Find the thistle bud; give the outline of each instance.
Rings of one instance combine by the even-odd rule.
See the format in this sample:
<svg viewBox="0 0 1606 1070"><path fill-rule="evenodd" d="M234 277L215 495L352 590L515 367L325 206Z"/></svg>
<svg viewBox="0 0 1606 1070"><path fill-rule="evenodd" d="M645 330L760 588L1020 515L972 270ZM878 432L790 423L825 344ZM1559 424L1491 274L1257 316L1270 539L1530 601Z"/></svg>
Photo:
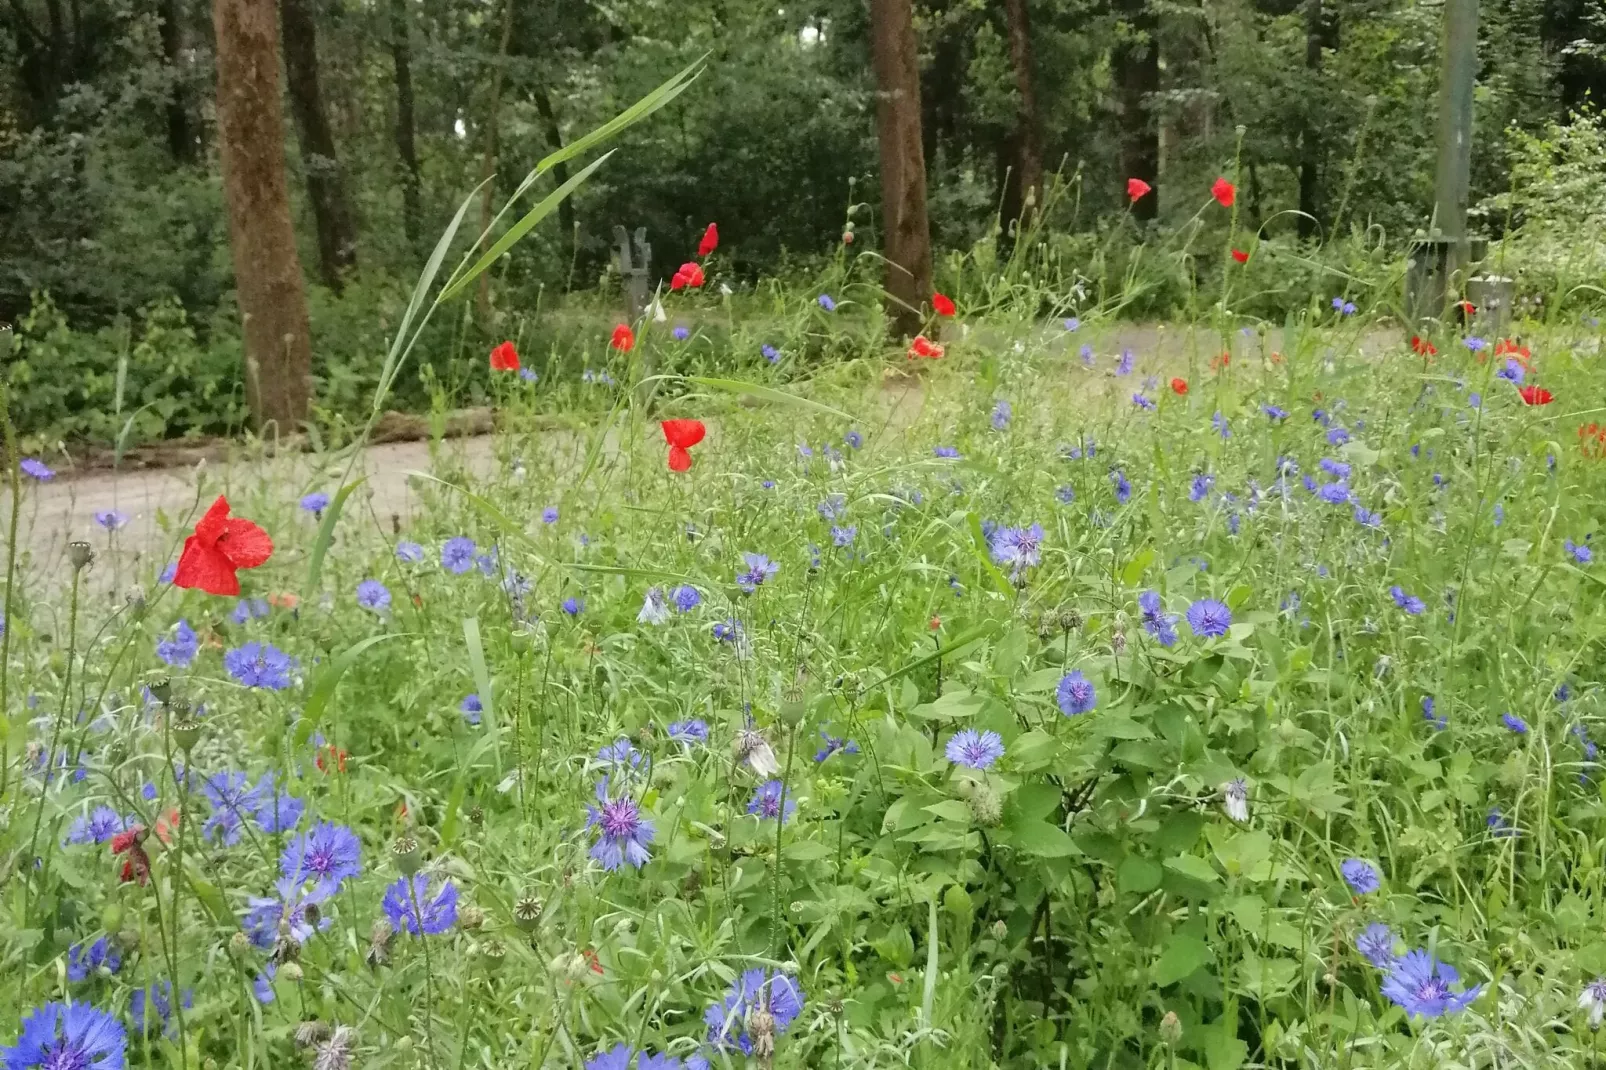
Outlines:
<svg viewBox="0 0 1606 1070"><path fill-rule="evenodd" d="M839 997L831 999L827 1005L827 1009L830 1014L834 1016L841 1016L845 1011L845 1002Z"/></svg>
<svg viewBox="0 0 1606 1070"><path fill-rule="evenodd" d="M484 911L479 907L470 905L459 909L456 923L459 928L468 931L475 931L482 927L485 919Z"/></svg>
<svg viewBox="0 0 1606 1070"><path fill-rule="evenodd" d="M234 953L242 955L247 954L250 950L252 945L249 937L243 932L237 931L232 936L230 940L230 948Z"/></svg>
<svg viewBox="0 0 1606 1070"><path fill-rule="evenodd" d="M1004 920L1000 919L995 921L992 927L992 934L994 939L1001 942L1007 938L1008 932L1008 927Z"/></svg>
<svg viewBox="0 0 1606 1070"><path fill-rule="evenodd" d="M416 838L409 835L402 835L391 843L391 856L398 869L404 876L411 877L419 871L423 861L421 848Z"/></svg>
<svg viewBox="0 0 1606 1070"><path fill-rule="evenodd" d="M559 979L571 984L583 980L589 972L589 964L583 955L573 951L561 952L551 960L550 969L553 975Z"/></svg>
<svg viewBox="0 0 1606 1070"><path fill-rule="evenodd" d="M1059 622L1062 629L1067 632L1074 632L1082 628L1083 618L1075 609L1062 609L1059 614Z"/></svg>
<svg viewBox="0 0 1606 1070"><path fill-rule="evenodd" d="M995 827L1002 821L1002 806L997 794L986 784L976 783L966 799L972 817L976 824L983 827Z"/></svg>
<svg viewBox="0 0 1606 1070"><path fill-rule="evenodd" d="M304 972L298 963L294 961L286 961L278 967L277 976L287 981L300 983L304 976Z"/></svg>
<svg viewBox="0 0 1606 1070"><path fill-rule="evenodd" d="M390 962L390 948L395 936L395 930L384 918L374 921L370 935L370 946L365 958L367 965L373 970Z"/></svg>
<svg viewBox="0 0 1606 1070"><path fill-rule="evenodd" d="M75 540L67 544L67 557L74 571L79 571L89 566L95 558L93 547L87 541Z"/></svg>
<svg viewBox="0 0 1606 1070"><path fill-rule="evenodd" d="M294 1043L300 1047L308 1047L326 1040L331 1034L330 1026L320 1021L312 1020L302 1022L298 1024L294 1033Z"/></svg>
<svg viewBox="0 0 1606 1070"><path fill-rule="evenodd" d="M1118 656L1125 652L1127 645L1127 641L1124 624L1118 621L1112 630L1111 643L1112 652Z"/></svg>
<svg viewBox="0 0 1606 1070"><path fill-rule="evenodd" d="M125 593L125 603L130 613L135 619L139 619L144 613L147 606L147 597L144 588L137 583L129 587Z"/></svg>
<svg viewBox="0 0 1606 1070"><path fill-rule="evenodd" d="M1160 1040L1168 1047L1175 1047L1181 1040L1183 1031L1179 1016L1173 1011L1167 1011L1162 1020L1159 1027Z"/></svg>

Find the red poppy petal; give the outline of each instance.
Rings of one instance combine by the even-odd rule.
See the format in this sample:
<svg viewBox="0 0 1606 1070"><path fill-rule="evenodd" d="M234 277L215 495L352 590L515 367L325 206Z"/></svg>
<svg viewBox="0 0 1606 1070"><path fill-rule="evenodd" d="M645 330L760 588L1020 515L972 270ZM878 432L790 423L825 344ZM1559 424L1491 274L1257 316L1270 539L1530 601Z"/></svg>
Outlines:
<svg viewBox="0 0 1606 1070"><path fill-rule="evenodd" d="M671 445L668 452L668 466L671 471L682 472L689 470L693 463L691 455L684 447L677 445Z"/></svg>
<svg viewBox="0 0 1606 1070"><path fill-rule="evenodd" d="M230 510L230 506L225 496L220 495L209 508L195 527L195 535L208 542L214 541L222 535Z"/></svg>
<svg viewBox="0 0 1606 1070"><path fill-rule="evenodd" d="M686 448L697 445L704 439L706 432L705 426L701 421L689 419L663 420L661 425L665 439L671 446Z"/></svg>
<svg viewBox="0 0 1606 1070"><path fill-rule="evenodd" d="M224 536L217 542L218 549L228 560L234 568L256 568L270 559L274 547L271 538L260 526L249 520L234 518L226 523Z"/></svg>
<svg viewBox="0 0 1606 1070"><path fill-rule="evenodd" d="M210 543L194 535L187 538L172 580L175 586L188 589L198 589L213 595L239 595L240 589L234 566L224 554Z"/></svg>

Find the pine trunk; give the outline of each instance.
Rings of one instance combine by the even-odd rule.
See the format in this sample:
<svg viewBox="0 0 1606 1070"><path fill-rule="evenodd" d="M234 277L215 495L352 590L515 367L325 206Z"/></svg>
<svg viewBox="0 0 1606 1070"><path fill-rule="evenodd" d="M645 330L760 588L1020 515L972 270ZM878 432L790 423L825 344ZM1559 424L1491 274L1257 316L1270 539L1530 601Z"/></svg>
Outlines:
<svg viewBox="0 0 1606 1070"><path fill-rule="evenodd" d="M411 76L410 29L407 8L408 0L391 0L391 46L396 92L396 149L402 166L403 218L404 232L410 247L416 248L420 239L422 219L420 169L416 150L414 97Z"/></svg>
<svg viewBox="0 0 1606 1070"><path fill-rule="evenodd" d="M883 254L887 261L886 291L889 297L888 318L893 332L902 338L915 334L921 325L923 305L932 291L932 261L927 210L925 165L922 144L918 55L910 0L871 0L872 42L877 90L877 122L882 191Z"/></svg>
<svg viewBox="0 0 1606 1070"><path fill-rule="evenodd" d="M338 293L342 286L342 274L356 263L356 240L354 219L339 162L321 89L316 44L316 27L310 0L280 0L279 7L283 37L284 62L291 109L295 122L316 231L319 256L319 273L323 283Z"/></svg>
<svg viewBox="0 0 1606 1070"><path fill-rule="evenodd" d="M281 433L294 430L306 419L310 398L310 342L306 296L290 211L279 79L278 28L274 0L214 0L213 17L216 43L218 143L228 215L238 303L243 321L246 397L259 429L275 425Z"/></svg>
<svg viewBox="0 0 1606 1070"><path fill-rule="evenodd" d="M1128 29L1128 36L1118 49L1115 61L1120 113L1120 156L1124 179L1137 178L1152 186L1154 191L1132 204L1132 215L1139 220L1153 220L1157 215L1159 203L1159 129L1152 110L1153 96L1159 89L1158 21L1145 0L1121 0L1119 11Z"/></svg>
<svg viewBox="0 0 1606 1070"><path fill-rule="evenodd" d="M561 129L551 103L549 92L545 84L537 87L532 100L540 117L550 152L557 152L563 148ZM556 206L560 229L571 244L578 242L574 206L571 198L565 198ZM552 169L554 184L561 186L569 180L569 172L566 162L558 162Z"/></svg>
<svg viewBox="0 0 1606 1070"><path fill-rule="evenodd" d="M513 0L502 0L502 17L499 47L491 86L485 146L482 161L481 233L485 244L489 245L491 240L487 232L492 222L495 191L495 176L499 147L499 118L501 94L513 23ZM490 313L490 271L480 274L478 282L477 310L481 324L488 324Z"/></svg>
<svg viewBox="0 0 1606 1070"><path fill-rule="evenodd" d="M1019 106L1014 142L1021 209L1019 215L1020 222L1026 223L1033 212L1041 208L1043 201L1043 175L1044 171L1041 128L1035 92L1035 81L1030 34L1030 24L1027 0L1004 0L1011 60L1016 82Z"/></svg>
<svg viewBox="0 0 1606 1070"><path fill-rule="evenodd" d="M164 59L172 81L164 111L170 152L176 162L187 164L195 162L197 155L197 144L190 120L186 89L186 79L182 63L183 44L179 0L161 0L159 15L160 21L160 34Z"/></svg>

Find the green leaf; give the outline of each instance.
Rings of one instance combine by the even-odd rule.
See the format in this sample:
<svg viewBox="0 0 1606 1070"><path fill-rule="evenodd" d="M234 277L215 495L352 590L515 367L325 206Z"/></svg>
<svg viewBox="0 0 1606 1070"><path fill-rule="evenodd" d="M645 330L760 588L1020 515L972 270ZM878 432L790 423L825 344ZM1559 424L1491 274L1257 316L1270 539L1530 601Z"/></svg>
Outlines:
<svg viewBox="0 0 1606 1070"><path fill-rule="evenodd" d="M305 592L308 597L317 593L323 562L333 538L333 533L346 501L352 493L365 479L360 478L340 488L323 515L309 558L308 577Z"/></svg>
<svg viewBox="0 0 1606 1070"><path fill-rule="evenodd" d="M990 635L994 629L994 625L989 622L968 629L934 652L905 665L877 681L873 686L880 687L911 673L915 672L937 660L951 655Z"/></svg>
<svg viewBox="0 0 1606 1070"><path fill-rule="evenodd" d="M1184 854L1166 860L1164 864L1166 868L1191 879L1206 883L1212 883L1220 880L1219 876L1209 862L1202 858L1189 854Z"/></svg>
<svg viewBox="0 0 1606 1070"><path fill-rule="evenodd" d="M399 637L399 633L385 633L367 637L344 650L322 669L309 683L309 691L303 706L303 713L295 727L295 741L298 747L305 745L318 724L341 679L364 652L381 642Z"/></svg>
<svg viewBox="0 0 1606 1070"><path fill-rule="evenodd" d="M972 537L973 551L982 570L992 581L996 589L1007 599L1015 599L1015 592L1009 581L992 561L990 544L982 530L979 513L971 512L966 518Z"/></svg>
<svg viewBox="0 0 1606 1070"><path fill-rule="evenodd" d="M1247 1057L1248 1045L1238 1038L1236 1033L1237 1019L1235 1015L1224 1017L1206 1029L1204 1048L1208 1070L1239 1070Z"/></svg>
<svg viewBox="0 0 1606 1070"><path fill-rule="evenodd" d="M948 799L921 808L927 812L932 813L940 819L967 824L971 821L970 808L962 800Z"/></svg>
<svg viewBox="0 0 1606 1070"><path fill-rule="evenodd" d="M928 951L924 979L924 987L921 1011L921 1022L928 1027L933 1024L933 1011L936 986L939 974L939 940L938 907L936 895L932 895L928 901Z"/></svg>
<svg viewBox="0 0 1606 1070"><path fill-rule="evenodd" d="M1025 657L1027 651L1028 639L1024 625L1015 625L997 645L993 651L992 668L995 675L1006 678L1011 677Z"/></svg>
<svg viewBox="0 0 1606 1070"><path fill-rule="evenodd" d="M852 415L827 405L761 384L729 379L698 376L686 376L685 380L707 388L721 390L773 403L801 407L837 417L850 422L855 419Z"/></svg>
<svg viewBox="0 0 1606 1070"><path fill-rule="evenodd" d="M1122 568L1121 577L1123 584L1130 587L1136 585L1146 571L1155 560L1156 554L1152 547L1146 547Z"/></svg>
<svg viewBox="0 0 1606 1070"><path fill-rule="evenodd" d="M1182 933L1172 935L1164 951L1154 965L1152 972L1155 983L1162 987L1176 983L1212 961L1211 953L1207 945L1198 937Z"/></svg>
<svg viewBox="0 0 1606 1070"><path fill-rule="evenodd" d="M553 211L617 150L610 150L572 176L539 202L510 228L465 272L460 274L444 288L437 300L444 303L460 294L477 278L543 219Z"/></svg>
<svg viewBox="0 0 1606 1070"><path fill-rule="evenodd" d="M1016 847L1028 855L1045 858L1068 857L1078 853L1078 849L1068 834L1061 828L1043 821L1022 819L1009 827L1010 839Z"/></svg>
<svg viewBox="0 0 1606 1070"><path fill-rule="evenodd" d="M485 656L481 639L478 618L464 618L463 628L470 665L482 706L482 715L487 737L497 740L497 723L492 681ZM497 769L501 768L499 740L495 745Z"/></svg>
<svg viewBox="0 0 1606 1070"><path fill-rule="evenodd" d="M1045 820L1056 810L1062 800L1062 791L1056 786L1039 783L1029 783L1021 786L1009 797L1014 811L1026 820Z"/></svg>
<svg viewBox="0 0 1606 1070"><path fill-rule="evenodd" d="M1118 887L1122 892L1136 894L1146 894L1159 886L1163 875L1162 867L1154 860L1133 854L1124 859L1117 872Z"/></svg>
<svg viewBox="0 0 1606 1070"><path fill-rule="evenodd" d="M907 927L896 923L885 936L871 942L872 948L888 963L896 969L906 969L912 961L914 950L913 939Z"/></svg>

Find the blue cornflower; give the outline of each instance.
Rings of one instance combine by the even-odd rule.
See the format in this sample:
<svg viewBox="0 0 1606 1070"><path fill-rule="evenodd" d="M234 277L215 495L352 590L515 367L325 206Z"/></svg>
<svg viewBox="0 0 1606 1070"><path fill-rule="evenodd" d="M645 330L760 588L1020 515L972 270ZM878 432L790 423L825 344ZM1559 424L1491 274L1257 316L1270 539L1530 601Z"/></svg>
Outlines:
<svg viewBox="0 0 1606 1070"><path fill-rule="evenodd" d="M1356 950L1372 965L1380 969L1391 969L1397 960L1393 951L1395 936L1388 925L1381 923L1371 923L1356 937Z"/></svg>
<svg viewBox="0 0 1606 1070"><path fill-rule="evenodd" d="M280 860L281 876L299 885L307 881L317 881L338 886L344 879L358 877L361 872L361 843L356 833L348 827L325 822L294 838L284 847Z"/></svg>
<svg viewBox="0 0 1606 1070"><path fill-rule="evenodd" d="M1592 562L1592 549L1586 544L1575 544L1571 539L1566 539L1563 544L1565 551L1571 555L1579 564L1588 564Z"/></svg>
<svg viewBox="0 0 1606 1070"><path fill-rule="evenodd" d="M518 372L521 380L527 383L536 383L539 379L539 375L532 368L526 367L521 367Z"/></svg>
<svg viewBox="0 0 1606 1070"><path fill-rule="evenodd" d="M1344 879L1356 895L1367 895L1376 892L1381 886L1380 876L1373 864L1358 858L1348 858L1341 865L1341 872Z"/></svg>
<svg viewBox="0 0 1606 1070"><path fill-rule="evenodd" d="M1380 514L1367 510L1361 505L1357 503L1354 507L1352 516L1355 522L1364 527L1377 529L1382 527L1382 518Z"/></svg>
<svg viewBox="0 0 1606 1070"><path fill-rule="evenodd" d="M328 508L331 499L327 493L319 492L312 492L300 498L300 507L305 511L318 515Z"/></svg>
<svg viewBox="0 0 1606 1070"><path fill-rule="evenodd" d="M0 1049L5 1070L124 1070L127 1036L125 1027L117 1018L83 1002L70 1003L48 1002L22 1018L17 1044Z"/></svg>
<svg viewBox="0 0 1606 1070"><path fill-rule="evenodd" d="M1132 350L1128 349L1124 349L1117 360L1116 373L1119 377L1128 375L1132 372L1135 356Z"/></svg>
<svg viewBox="0 0 1606 1070"><path fill-rule="evenodd" d="M1315 491L1317 497L1327 504L1339 505L1346 504L1350 501L1351 493L1347 484L1341 480L1322 484Z"/></svg>
<svg viewBox="0 0 1606 1070"><path fill-rule="evenodd" d="M1230 429L1227 421L1223 414L1218 410L1212 416L1212 425L1222 439L1229 439L1231 435Z"/></svg>
<svg viewBox="0 0 1606 1070"><path fill-rule="evenodd" d="M408 541L400 541L395 548L395 556L400 562L415 564L420 563L424 560L425 554L423 547L419 543Z"/></svg>
<svg viewBox="0 0 1606 1070"><path fill-rule="evenodd" d="M1515 734L1524 735L1529 732L1529 727L1524 720L1508 711L1502 714L1502 723Z"/></svg>
<svg viewBox="0 0 1606 1070"><path fill-rule="evenodd" d="M1443 731L1447 726L1447 716L1436 712L1436 699L1430 695L1423 695L1421 705L1424 719L1437 731Z"/></svg>
<svg viewBox="0 0 1606 1070"><path fill-rule="evenodd" d="M1468 406L1474 409L1481 409L1482 399L1481 393L1477 392L1471 392L1468 396Z"/></svg>
<svg viewBox="0 0 1606 1070"><path fill-rule="evenodd" d="M548 506L542 509L541 518L543 523L549 525L555 523L559 518L559 511L557 507L553 506Z"/></svg>
<svg viewBox="0 0 1606 1070"><path fill-rule="evenodd" d="M164 663L177 668L188 667L198 653L198 637L186 619L179 619L170 638L159 641L156 646L156 654Z"/></svg>
<svg viewBox="0 0 1606 1070"><path fill-rule="evenodd" d="M742 624L733 617L725 621L715 622L712 626L712 635L717 641L726 642L737 642L742 638L743 632Z"/></svg>
<svg viewBox="0 0 1606 1070"><path fill-rule="evenodd" d="M1214 484L1215 480L1213 476L1203 473L1198 473L1193 478L1189 493L1189 500L1196 503L1202 500L1208 495Z"/></svg>
<svg viewBox="0 0 1606 1070"><path fill-rule="evenodd" d="M1477 352L1485 348L1487 344L1485 340L1479 337L1472 336L1465 339L1463 343L1470 351Z"/></svg>
<svg viewBox="0 0 1606 1070"><path fill-rule="evenodd" d="M670 596L678 612L688 612L698 606L702 601L700 593L695 587L688 585L680 585L673 589Z"/></svg>
<svg viewBox="0 0 1606 1070"><path fill-rule="evenodd" d="M598 1054L584 1063L584 1070L631 1070L632 1060L636 1062L636 1070L641 1070L642 1060L650 1058L643 1053L638 1060L636 1050L623 1043L619 1043L609 1050Z"/></svg>
<svg viewBox="0 0 1606 1070"><path fill-rule="evenodd" d="M821 518L828 521L837 519L844 515L846 510L846 497L841 494L832 494L817 504L816 509Z"/></svg>
<svg viewBox="0 0 1606 1070"><path fill-rule="evenodd" d="M1095 355L1094 350L1091 344L1083 344L1080 348L1079 354L1082 364L1086 367L1090 368L1094 366L1095 360Z"/></svg>
<svg viewBox="0 0 1606 1070"><path fill-rule="evenodd" d="M1027 568L1037 566L1041 559L1041 545L1045 534L1041 524L1034 523L1030 527L1016 528L1001 527L994 530L989 539L991 554L995 563L1001 566L1009 565L1015 575Z"/></svg>
<svg viewBox="0 0 1606 1070"><path fill-rule="evenodd" d="M389 609L392 599L391 593L385 585L376 579L365 579L358 584L356 590L356 600L359 607L378 613L383 613Z"/></svg>
<svg viewBox="0 0 1606 1070"><path fill-rule="evenodd" d="M795 979L783 973L754 968L745 971L732 984L724 998L706 1009L704 1019L709 1028L708 1041L717 1049L728 1051L734 1048L749 1056L754 1052L754 1044L747 1030L756 1010L765 1009L774 1020L774 1030L777 1035L784 1034L801 1013L805 998Z"/></svg>
<svg viewBox="0 0 1606 1070"><path fill-rule="evenodd" d="M1492 807L1489 811L1486 818L1486 825L1492 838L1511 838L1518 835L1518 830L1512 827L1498 807Z"/></svg>
<svg viewBox="0 0 1606 1070"><path fill-rule="evenodd" d="M164 980L157 984L131 992L129 1003L129 1018L135 1029L143 1034L166 1032L171 1040L174 1036L170 1020L172 1012L172 986L170 981ZM181 992L182 1005L186 1010L193 1005L193 990L186 989ZM156 1013L148 1019L147 1014L152 1008Z"/></svg>
<svg viewBox="0 0 1606 1070"><path fill-rule="evenodd" d="M1337 480L1347 480L1352 473L1352 466L1348 463L1328 458L1322 458L1317 466Z"/></svg>
<svg viewBox="0 0 1606 1070"><path fill-rule="evenodd" d="M851 546L855 540L857 531L856 524L846 526L832 526L830 532L835 548L846 548Z"/></svg>
<svg viewBox="0 0 1606 1070"><path fill-rule="evenodd" d="M1132 485L1121 469L1113 469L1110 474L1110 479L1112 483L1117 501L1121 504L1127 504L1132 494Z"/></svg>
<svg viewBox="0 0 1606 1070"><path fill-rule="evenodd" d="M644 758L627 737L620 737L612 743L605 745L598 750L596 757L599 762L609 764L620 770L639 766Z"/></svg>
<svg viewBox="0 0 1606 1070"><path fill-rule="evenodd" d="M772 779L759 786L755 791L747 806L747 813L756 816L762 820L780 817L783 824L795 814L797 804L793 793L788 793L780 780ZM784 816L781 815L784 798Z"/></svg>
<svg viewBox="0 0 1606 1070"><path fill-rule="evenodd" d="M673 722L669 725L667 733L670 739L680 743L688 749L697 744L706 743L709 735L709 728L706 722L700 719L690 719Z"/></svg>
<svg viewBox="0 0 1606 1070"><path fill-rule="evenodd" d="M1001 431L1008 429L1012 416L1012 407L1007 400L999 399L996 404L990 418L991 425L994 430Z"/></svg>
<svg viewBox="0 0 1606 1070"><path fill-rule="evenodd" d="M817 298L818 305L826 312L834 312L836 307L834 300L827 294L822 293Z"/></svg>
<svg viewBox="0 0 1606 1070"><path fill-rule="evenodd" d="M243 626L252 620L267 617L271 611L270 607L264 599L258 598L246 598L238 601L230 617L235 624Z"/></svg>
<svg viewBox="0 0 1606 1070"><path fill-rule="evenodd" d="M67 969L68 981L81 982L104 967L108 973L116 973L121 967L121 953L117 945L103 935L87 947L80 943L72 945L69 949Z"/></svg>
<svg viewBox="0 0 1606 1070"><path fill-rule="evenodd" d="M1060 679L1056 693L1056 702L1064 716L1074 716L1089 712L1097 706L1096 692L1093 683L1087 680L1080 670L1073 670Z"/></svg>
<svg viewBox="0 0 1606 1070"><path fill-rule="evenodd" d="M277 789L273 773L265 773L253 792L256 802L252 812L258 826L264 833L271 834L288 832L297 826L306 809L306 801Z"/></svg>
<svg viewBox="0 0 1606 1070"><path fill-rule="evenodd" d="M1174 616L1164 613L1161 599L1157 592L1146 591L1139 595L1139 605L1142 612L1142 624L1145 630L1159 641L1162 646L1168 648L1174 645L1177 639Z"/></svg>
<svg viewBox="0 0 1606 1070"><path fill-rule="evenodd" d="M860 753L860 747L854 740L830 736L823 728L819 733L824 743L814 756L814 760L818 763L822 763L828 759L834 754L839 752L845 755Z"/></svg>
<svg viewBox="0 0 1606 1070"><path fill-rule="evenodd" d="M422 871L411 876L411 885L406 877L399 879L388 887L382 900L382 906L394 930L416 934L432 935L446 932L456 922L457 914L458 890L451 880L443 878L433 898L429 894L431 877Z"/></svg>
<svg viewBox="0 0 1606 1070"><path fill-rule="evenodd" d="M1068 332L1074 332L1078 330L1080 326L1079 318L1073 316L1065 319L1063 322L1064 329Z"/></svg>
<svg viewBox="0 0 1606 1070"><path fill-rule="evenodd" d="M102 510L94 513L94 519L96 523L108 532L114 532L126 526L130 519L128 515L116 510Z"/></svg>
<svg viewBox="0 0 1606 1070"><path fill-rule="evenodd" d="M1502 368L1496 372L1496 377L1510 382L1515 385L1522 385L1525 377L1524 369L1518 361L1508 358Z"/></svg>
<svg viewBox="0 0 1606 1070"><path fill-rule="evenodd" d="M588 806L586 827L599 829L599 839L588 854L606 870L612 871L627 863L639 870L649 859L647 845L655 838L655 829L651 821L643 817L637 802L625 794L616 799L609 798L608 777L602 777L596 786L597 807Z"/></svg>
<svg viewBox="0 0 1606 1070"><path fill-rule="evenodd" d="M474 567L474 559L477 548L473 540L465 536L457 536L447 541L442 547L440 558L442 567L453 574L462 575Z"/></svg>
<svg viewBox="0 0 1606 1070"><path fill-rule="evenodd" d="M986 770L1005 754L1005 748L1002 738L997 732L972 729L964 729L955 733L948 741L944 752L950 762L978 770Z"/></svg>
<svg viewBox="0 0 1606 1070"><path fill-rule="evenodd" d="M1074 488L1069 485L1062 485L1056 489L1055 494L1056 500L1063 504L1069 505L1075 501L1076 496Z"/></svg>
<svg viewBox="0 0 1606 1070"><path fill-rule="evenodd" d="M1425 609L1425 604L1420 598L1409 594L1399 585L1394 585L1389 588L1390 595L1398 607L1410 615L1420 615Z"/></svg>
<svg viewBox="0 0 1606 1070"><path fill-rule="evenodd" d="M298 666L298 661L271 645L254 641L224 653L223 666L235 680L246 687L283 690L291 686L291 674Z"/></svg>
<svg viewBox="0 0 1606 1070"><path fill-rule="evenodd" d="M250 897L242 925L256 947L265 950L272 949L280 934L282 924L296 944L305 943L315 932L329 928L332 922L320 906L337 890L335 884L320 882L308 888L298 881L282 878L275 882L276 897ZM312 918L308 917L308 907L313 907Z"/></svg>
<svg viewBox="0 0 1606 1070"><path fill-rule="evenodd" d="M45 482L52 480L56 473L41 461L34 458L24 458L19 465L20 470L25 474L38 481Z"/></svg>
<svg viewBox="0 0 1606 1070"><path fill-rule="evenodd" d="M1327 431L1326 438L1327 442L1331 445L1336 446L1342 445L1350 441L1351 436L1348 430L1342 427L1334 427Z"/></svg>
<svg viewBox="0 0 1606 1070"><path fill-rule="evenodd" d="M1353 314L1356 310L1356 306L1341 296L1333 298L1331 304L1333 309L1339 312L1341 316L1345 316Z"/></svg>
<svg viewBox="0 0 1606 1070"><path fill-rule="evenodd" d="M572 617L577 616L584 610L584 600L573 596L568 596L560 603L560 609L564 614Z"/></svg>
<svg viewBox="0 0 1606 1070"><path fill-rule="evenodd" d="M470 693L460 703L460 710L468 724L476 726L481 723L481 715L483 711L483 703L478 693Z"/></svg>
<svg viewBox="0 0 1606 1070"><path fill-rule="evenodd" d="M1462 993L1453 992L1451 986L1459 984L1459 974L1454 968L1437 960L1427 950L1412 950L1396 961L1381 989L1382 993L1404 1009L1409 1016L1432 1018L1463 1010L1481 993L1482 985L1476 985Z"/></svg>
<svg viewBox="0 0 1606 1070"><path fill-rule="evenodd" d="M1202 599L1193 603L1186 612L1187 621L1195 635L1202 638L1216 638L1226 635L1232 621L1230 610L1224 603L1211 599Z"/></svg>
<svg viewBox="0 0 1606 1070"><path fill-rule="evenodd" d="M275 1001L276 993L273 987L273 981L276 975L276 964L269 960L253 980L252 987L254 996L261 1005L268 1005Z"/></svg>
<svg viewBox="0 0 1606 1070"><path fill-rule="evenodd" d="M863 445L863 436L857 429L850 429L844 436L844 443L854 449L860 449Z"/></svg>
<svg viewBox="0 0 1606 1070"><path fill-rule="evenodd" d="M1140 392L1132 394L1131 399L1133 404L1139 408L1148 411L1153 411L1156 407L1155 403L1150 399Z"/></svg>
<svg viewBox="0 0 1606 1070"><path fill-rule="evenodd" d="M683 326L676 326L672 331L672 337L678 341L685 341L690 335L689 329Z"/></svg>
<svg viewBox="0 0 1606 1070"><path fill-rule="evenodd" d="M960 454L956 447L948 446L938 446L933 448L933 455L940 458L955 459L959 458Z"/></svg>
<svg viewBox="0 0 1606 1070"><path fill-rule="evenodd" d="M766 344L761 347L761 354L768 362L773 364L778 362L782 356L780 352L774 345Z"/></svg>
<svg viewBox="0 0 1606 1070"><path fill-rule="evenodd" d="M65 844L74 844L103 843L130 826L130 821L108 806L98 806L88 815L76 818L63 842Z"/></svg>
<svg viewBox="0 0 1606 1070"><path fill-rule="evenodd" d="M1289 415L1287 411L1279 406L1268 404L1262 405L1262 411L1267 417L1273 421L1281 421L1286 419Z"/></svg>
<svg viewBox="0 0 1606 1070"><path fill-rule="evenodd" d="M773 562L765 555L754 553L742 553L746 569L737 573L736 580L737 586L745 593L751 593L779 572L779 565Z"/></svg>

